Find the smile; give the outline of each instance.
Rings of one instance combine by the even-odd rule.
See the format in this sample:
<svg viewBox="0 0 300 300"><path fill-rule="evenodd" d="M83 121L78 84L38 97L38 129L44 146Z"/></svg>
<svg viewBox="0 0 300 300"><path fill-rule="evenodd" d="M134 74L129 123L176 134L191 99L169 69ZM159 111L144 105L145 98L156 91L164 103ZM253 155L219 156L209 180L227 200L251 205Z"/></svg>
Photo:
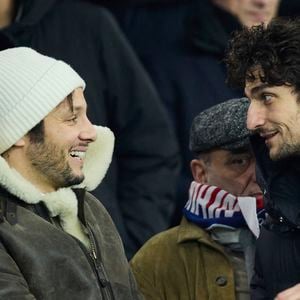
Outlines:
<svg viewBox="0 0 300 300"><path fill-rule="evenodd" d="M263 133L259 135L266 140L266 141L272 138L276 135L277 135L278 131L274 131L276 132L268 133Z"/></svg>
<svg viewBox="0 0 300 300"><path fill-rule="evenodd" d="M71 157L76 158L82 160L85 158L86 152L84 151L71 151L70 154Z"/></svg>

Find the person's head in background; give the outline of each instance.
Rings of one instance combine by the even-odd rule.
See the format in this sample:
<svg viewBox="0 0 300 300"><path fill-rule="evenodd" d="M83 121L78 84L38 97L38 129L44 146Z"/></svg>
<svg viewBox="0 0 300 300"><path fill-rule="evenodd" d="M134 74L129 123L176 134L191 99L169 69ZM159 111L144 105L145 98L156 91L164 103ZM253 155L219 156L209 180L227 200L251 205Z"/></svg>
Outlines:
<svg viewBox="0 0 300 300"><path fill-rule="evenodd" d="M271 20L273 18L277 16L280 0L211 0L214 4L220 7L229 12L233 15L236 16L240 23L246 27L250 27L254 25L258 25L262 23L268 24Z"/></svg>
<svg viewBox="0 0 300 300"><path fill-rule="evenodd" d="M190 150L195 154L195 158L191 162L191 168L194 180L199 183L216 186L236 196L251 196L256 197L262 193L256 181L255 168L255 160L250 146L249 137L249 132L246 128L246 117L249 104L248 99L242 98L240 99L233 99L214 106L202 112L193 120L190 137Z"/></svg>

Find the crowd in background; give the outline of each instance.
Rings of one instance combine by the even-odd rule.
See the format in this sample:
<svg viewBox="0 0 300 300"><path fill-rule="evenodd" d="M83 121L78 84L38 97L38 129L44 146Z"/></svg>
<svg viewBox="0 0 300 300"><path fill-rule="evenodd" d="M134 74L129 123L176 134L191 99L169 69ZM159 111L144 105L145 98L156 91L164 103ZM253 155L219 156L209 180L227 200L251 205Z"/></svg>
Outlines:
<svg viewBox="0 0 300 300"><path fill-rule="evenodd" d="M86 82L85 96L88 106L87 115L93 124L110 127L115 136L115 145L112 162L102 183L93 192L108 211L121 237L128 261L154 235L181 223L184 206L188 200L190 183L196 178L190 166L195 154L189 147L192 121L199 113L230 99L244 97L244 91L241 87L235 88L227 84L227 73L224 59L228 44L234 32L255 25L267 24L275 17L296 17L300 12L300 2L296 0L133 0L124 1L103 0L1 0L0 5L0 50L22 46L32 48L40 53L67 62ZM139 264L136 259L132 266Z"/></svg>

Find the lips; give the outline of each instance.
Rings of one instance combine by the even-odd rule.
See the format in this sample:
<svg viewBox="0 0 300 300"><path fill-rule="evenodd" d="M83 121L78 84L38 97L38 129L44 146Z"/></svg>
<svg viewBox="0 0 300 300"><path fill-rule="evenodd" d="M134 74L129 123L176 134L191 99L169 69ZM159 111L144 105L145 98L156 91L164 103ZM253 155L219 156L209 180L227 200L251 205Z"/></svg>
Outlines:
<svg viewBox="0 0 300 300"><path fill-rule="evenodd" d="M86 157L85 156L86 152L84 151L73 150L70 152L70 156L74 158L76 158L82 160Z"/></svg>
<svg viewBox="0 0 300 300"><path fill-rule="evenodd" d="M88 147L89 146L85 144L82 144L74 146L69 150L69 155L73 158L83 161L85 157Z"/></svg>
<svg viewBox="0 0 300 300"><path fill-rule="evenodd" d="M262 133L259 135L267 141L274 137L276 134L277 136L278 131L271 131L273 132Z"/></svg>
<svg viewBox="0 0 300 300"><path fill-rule="evenodd" d="M255 21L258 22L264 22L266 19L266 13L264 13L260 11L248 11L248 15Z"/></svg>

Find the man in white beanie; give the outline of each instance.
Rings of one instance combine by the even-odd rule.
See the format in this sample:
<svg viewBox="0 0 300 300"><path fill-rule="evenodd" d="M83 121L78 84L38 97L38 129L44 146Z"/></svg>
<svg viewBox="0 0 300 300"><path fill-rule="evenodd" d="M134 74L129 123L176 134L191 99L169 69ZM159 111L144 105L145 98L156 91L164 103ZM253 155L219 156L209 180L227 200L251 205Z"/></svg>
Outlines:
<svg viewBox="0 0 300 300"><path fill-rule="evenodd" d="M121 240L110 217L98 200L86 191L95 189L104 177L111 160L114 142L114 136L108 128L93 126L86 115L87 106L83 93L86 84L77 73L66 63L44 56L29 48L22 47L0 51L0 218L0 299L83 299L87 300L104 299L139 299L139 294L125 256Z"/></svg>

